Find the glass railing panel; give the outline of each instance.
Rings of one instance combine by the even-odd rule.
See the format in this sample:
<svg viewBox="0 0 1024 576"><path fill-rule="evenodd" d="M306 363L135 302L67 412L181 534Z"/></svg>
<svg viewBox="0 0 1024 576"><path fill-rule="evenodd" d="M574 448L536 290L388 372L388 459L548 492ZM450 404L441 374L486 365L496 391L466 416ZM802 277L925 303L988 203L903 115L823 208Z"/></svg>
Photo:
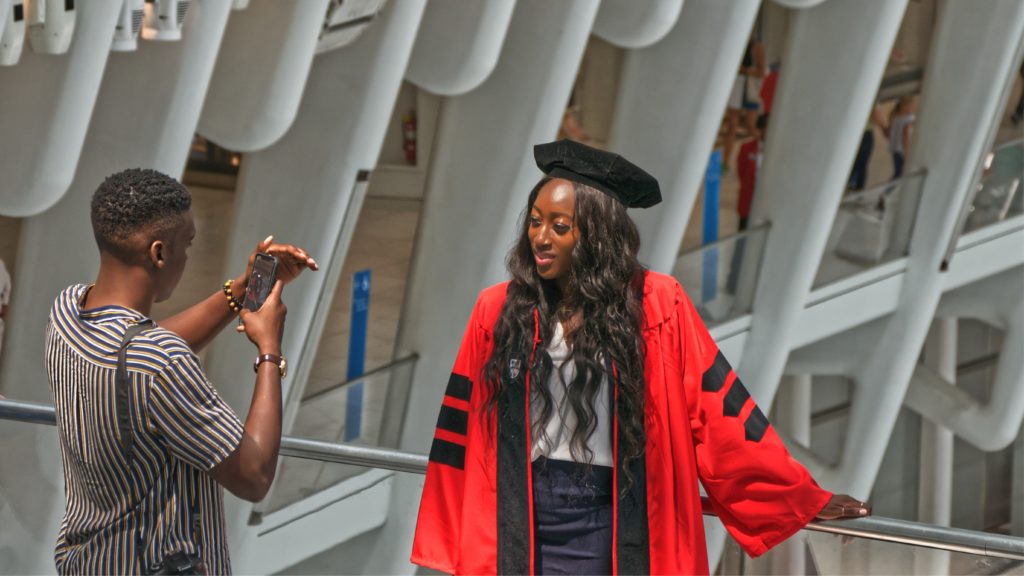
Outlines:
<svg viewBox="0 0 1024 576"><path fill-rule="evenodd" d="M1024 193L1021 189L1024 178L1024 140L1018 140L1000 146L994 149L989 165L984 173L969 207L964 224L963 233L967 233L1004 220L1010 217L1024 213Z"/></svg>
<svg viewBox="0 0 1024 576"><path fill-rule="evenodd" d="M394 378L411 376L412 370L403 369L415 362L414 356L369 373L359 379L326 388L302 400L289 435L295 437L331 443L345 443L349 445L383 447L381 440L381 429L390 386L399 384ZM367 468L358 466L326 463L322 461L296 458L288 458L281 461L269 502L261 507L264 514L278 510L354 476L366 472ZM360 383L363 387L358 438L346 440L346 421L352 414L348 405L350 387Z"/></svg>
<svg viewBox="0 0 1024 576"><path fill-rule="evenodd" d="M868 190L849 194L841 201L814 283L815 288L847 278L868 269L906 256L925 175L919 172Z"/></svg>
<svg viewBox="0 0 1024 576"><path fill-rule="evenodd" d="M749 313L751 309L769 227L765 225L748 230L685 253L678 258L672 274L678 280L692 300L705 323L712 326Z"/></svg>
<svg viewBox="0 0 1024 576"><path fill-rule="evenodd" d="M415 237L422 206L421 201L368 196L363 203L335 285L329 294L330 302L308 380L301 394L306 397L332 387L348 373L354 361L368 371L389 364L394 358L399 319L413 253ZM362 323L353 319L360 305L365 307ZM353 336L363 342L353 348ZM358 352L359 358L350 358L350 352ZM358 284L365 284L365 289L360 291Z"/></svg>
<svg viewBox="0 0 1024 576"><path fill-rule="evenodd" d="M827 575L853 574L900 575L1007 575L1024 573L1024 561L873 539L804 530L758 558L753 559L745 555L731 539L725 549L718 573L723 575L740 574L788 574Z"/></svg>

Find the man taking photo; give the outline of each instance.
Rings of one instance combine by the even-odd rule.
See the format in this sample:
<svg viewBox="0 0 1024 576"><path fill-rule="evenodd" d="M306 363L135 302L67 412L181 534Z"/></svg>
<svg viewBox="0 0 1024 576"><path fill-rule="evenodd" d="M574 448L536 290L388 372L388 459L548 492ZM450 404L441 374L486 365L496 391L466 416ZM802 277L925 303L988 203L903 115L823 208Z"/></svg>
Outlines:
<svg viewBox="0 0 1024 576"><path fill-rule="evenodd" d="M180 280L195 231L190 192L176 180L153 170L131 169L111 175L97 188L91 203L91 223L100 253L100 267L94 284L69 286L55 299L47 329L46 366L54 402L65 480L66 509L57 539L55 561L59 573L230 573L221 486L247 501L259 501L266 495L275 473L281 434L281 385L285 364L281 346L286 309L281 300L282 286L318 264L299 247L272 243L271 237L258 244L245 271L204 300L157 325L148 318L154 302L167 300ZM256 252L269 253L278 259L277 282L260 310L240 313L245 333L257 349L256 374L250 409L244 425L207 379L196 354L236 317ZM124 371L118 379L119 351Z"/></svg>

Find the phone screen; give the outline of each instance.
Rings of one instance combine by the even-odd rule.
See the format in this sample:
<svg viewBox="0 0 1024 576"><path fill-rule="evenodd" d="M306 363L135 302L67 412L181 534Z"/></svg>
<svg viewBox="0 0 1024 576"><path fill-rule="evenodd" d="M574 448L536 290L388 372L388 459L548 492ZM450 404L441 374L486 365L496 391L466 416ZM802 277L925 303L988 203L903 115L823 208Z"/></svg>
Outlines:
<svg viewBox="0 0 1024 576"><path fill-rule="evenodd" d="M253 264L252 272L247 285L243 307L248 310L255 311L261 307L270 293L276 279L277 258L266 254L258 253Z"/></svg>

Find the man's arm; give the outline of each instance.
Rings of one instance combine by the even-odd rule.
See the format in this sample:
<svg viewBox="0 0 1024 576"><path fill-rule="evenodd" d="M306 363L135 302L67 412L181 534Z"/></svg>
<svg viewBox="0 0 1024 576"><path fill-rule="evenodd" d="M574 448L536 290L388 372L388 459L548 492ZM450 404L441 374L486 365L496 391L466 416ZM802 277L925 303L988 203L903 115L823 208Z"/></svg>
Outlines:
<svg viewBox="0 0 1024 576"><path fill-rule="evenodd" d="M202 301L160 322L161 326L181 336L189 345L193 351L198 352L212 341L231 321L235 316L227 302L223 291L218 291ZM271 236L259 243L250 256L244 273L232 280L231 289L232 294L239 302L243 299L246 285L256 253L261 252L271 254L278 258L277 278L286 284L298 276L304 269L317 270L319 265L302 249L295 246L282 244L272 244L273 237Z"/></svg>
<svg viewBox="0 0 1024 576"><path fill-rule="evenodd" d="M280 445L282 412L281 381L278 366L272 362L263 362L259 366L249 412L244 425L244 432L237 448L226 458L211 469L210 474L217 482L239 497L252 502L258 502L265 497L274 479ZM260 310L255 312L242 311L242 318L247 336L257 347L260 355L266 354L281 355L281 340L286 312L286 308L281 301L282 281L278 281Z"/></svg>

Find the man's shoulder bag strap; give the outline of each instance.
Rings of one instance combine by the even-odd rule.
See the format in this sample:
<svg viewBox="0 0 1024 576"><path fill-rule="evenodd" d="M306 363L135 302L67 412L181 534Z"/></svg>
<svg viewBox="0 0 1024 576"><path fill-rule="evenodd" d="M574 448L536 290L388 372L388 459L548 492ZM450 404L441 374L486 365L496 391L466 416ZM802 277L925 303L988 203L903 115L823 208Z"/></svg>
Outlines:
<svg viewBox="0 0 1024 576"><path fill-rule="evenodd" d="M133 457L134 441L131 424L130 395L130 380L126 366L128 346L131 340L144 331L153 328L153 322L147 319L127 328L118 351L117 364L115 378L117 420L122 450L126 458L131 463Z"/></svg>

